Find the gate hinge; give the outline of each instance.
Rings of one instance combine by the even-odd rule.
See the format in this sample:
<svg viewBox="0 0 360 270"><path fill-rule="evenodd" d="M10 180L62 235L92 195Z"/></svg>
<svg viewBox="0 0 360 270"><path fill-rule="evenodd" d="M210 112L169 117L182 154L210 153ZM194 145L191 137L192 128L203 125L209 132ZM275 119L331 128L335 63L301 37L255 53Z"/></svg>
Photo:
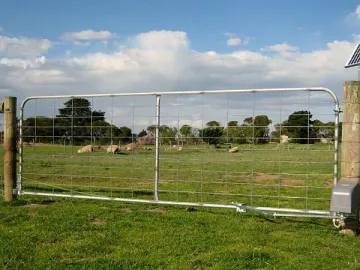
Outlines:
<svg viewBox="0 0 360 270"><path fill-rule="evenodd" d="M335 113L343 113L343 111L340 107L338 110L334 110Z"/></svg>

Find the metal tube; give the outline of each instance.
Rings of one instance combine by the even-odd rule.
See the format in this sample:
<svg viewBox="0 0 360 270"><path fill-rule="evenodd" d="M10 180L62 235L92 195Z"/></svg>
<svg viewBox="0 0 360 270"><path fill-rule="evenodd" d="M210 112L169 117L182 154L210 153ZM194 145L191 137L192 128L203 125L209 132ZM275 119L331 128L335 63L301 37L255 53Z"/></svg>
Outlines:
<svg viewBox="0 0 360 270"><path fill-rule="evenodd" d="M135 199L120 198L108 197L90 196L82 195L57 194L50 193L32 192L24 192L21 194L26 195L39 196L52 197L65 198L88 199L95 200L114 201L134 203L155 204L163 205L186 206L203 207L218 208L235 209L238 208L234 205L212 204L180 202L164 201L147 200Z"/></svg>
<svg viewBox="0 0 360 270"><path fill-rule="evenodd" d="M338 169L339 163L338 165L339 146L339 116L340 112L339 103L338 101L335 101L335 121L334 140L334 176L333 181L335 186L338 180Z"/></svg>
<svg viewBox="0 0 360 270"><path fill-rule="evenodd" d="M132 199L111 197L104 197L94 196L80 195L58 194L49 193L33 192L23 192L22 195L42 196L49 197L66 198L83 199L124 202L135 203L153 204L162 205L184 206L203 207L215 208L232 209L238 209L237 205L212 204L208 203L201 203L181 202L169 201ZM272 211L285 212L285 213L273 213L272 216L303 217L312 217L331 218L335 218L339 217L330 212L325 211L321 211L286 209L277 208L257 207L245 207L246 209L261 212ZM288 212L293 214L286 214Z"/></svg>
<svg viewBox="0 0 360 270"><path fill-rule="evenodd" d="M157 201L158 201L158 197L159 177L159 137L160 117L160 100L161 96L160 95L156 95L156 118L155 141L155 174L154 193L154 200Z"/></svg>
<svg viewBox="0 0 360 270"><path fill-rule="evenodd" d="M297 217L314 218L324 218L331 219L338 218L338 216L330 215L304 215L288 214L279 214L275 213L271 216L276 217Z"/></svg>
<svg viewBox="0 0 360 270"><path fill-rule="evenodd" d="M17 180L17 186L18 194L21 194L22 190L22 185L23 167L23 126L23 114L24 108L22 107L21 106L20 111L19 132L19 172Z"/></svg>
<svg viewBox="0 0 360 270"><path fill-rule="evenodd" d="M338 103L338 99L336 95L328 88L317 87L315 88L278 88L256 89L245 89L223 90L203 90L185 91L163 92L136 93L128 93L106 94L93 94L71 95L65 95L43 96L32 96L27 98L22 102L21 107L23 107L27 101L34 99L41 99L64 98L87 97L108 97L131 96L139 96L174 95L179 95L184 94L188 95L207 94L222 94L227 93L231 94L236 93L251 93L274 92L285 92L308 91L323 91L329 93L333 97L334 101Z"/></svg>
<svg viewBox="0 0 360 270"><path fill-rule="evenodd" d="M320 214L326 215L330 213L331 212L325 211L312 210L298 209L282 208L264 207L243 206L241 206L240 204L239 208L247 209L248 210L261 211L280 212L296 213L311 214L317 214L322 215Z"/></svg>

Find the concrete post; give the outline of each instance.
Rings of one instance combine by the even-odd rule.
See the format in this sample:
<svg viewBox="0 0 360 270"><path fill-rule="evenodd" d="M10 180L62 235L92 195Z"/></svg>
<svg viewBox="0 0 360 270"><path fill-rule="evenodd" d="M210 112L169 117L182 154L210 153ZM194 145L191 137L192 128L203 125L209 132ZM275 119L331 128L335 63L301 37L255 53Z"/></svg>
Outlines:
<svg viewBox="0 0 360 270"><path fill-rule="evenodd" d="M15 196L13 191L16 186L16 134L17 130L16 115L16 97L5 97L4 100L4 162L4 200L9 202L13 200Z"/></svg>
<svg viewBox="0 0 360 270"><path fill-rule="evenodd" d="M341 180L356 182L360 182L360 81L347 81L344 83L343 102L343 116L342 133L341 156ZM358 220L355 222L345 222L342 232L348 234L356 234L359 226Z"/></svg>

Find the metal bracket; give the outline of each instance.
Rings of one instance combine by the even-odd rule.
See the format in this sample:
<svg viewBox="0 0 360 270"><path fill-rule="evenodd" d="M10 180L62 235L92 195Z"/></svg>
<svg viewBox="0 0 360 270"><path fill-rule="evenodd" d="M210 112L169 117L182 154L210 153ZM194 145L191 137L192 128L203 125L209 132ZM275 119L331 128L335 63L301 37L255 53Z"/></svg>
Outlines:
<svg viewBox="0 0 360 270"><path fill-rule="evenodd" d="M17 193L15 194L20 195L22 188L22 178L20 173L18 174L17 175L17 184L16 182L17 186L16 189Z"/></svg>
<svg viewBox="0 0 360 270"><path fill-rule="evenodd" d="M339 113L343 113L343 111L340 107L338 110L334 110L334 112Z"/></svg>
<svg viewBox="0 0 360 270"><path fill-rule="evenodd" d="M244 204L236 204L237 208L236 206L236 211L238 212L242 212L243 213L247 212L246 205Z"/></svg>

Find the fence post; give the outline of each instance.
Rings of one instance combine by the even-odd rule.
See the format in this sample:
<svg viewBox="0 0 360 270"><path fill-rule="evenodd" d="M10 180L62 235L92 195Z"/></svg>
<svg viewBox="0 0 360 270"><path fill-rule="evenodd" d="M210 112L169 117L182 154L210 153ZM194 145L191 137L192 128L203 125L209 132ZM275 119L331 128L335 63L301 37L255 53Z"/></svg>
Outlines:
<svg viewBox="0 0 360 270"><path fill-rule="evenodd" d="M344 83L343 102L343 115L342 134L341 157L341 180L360 183L360 81L347 81ZM355 222L345 222L343 229L343 233L355 234L359 226L358 220Z"/></svg>
<svg viewBox="0 0 360 270"><path fill-rule="evenodd" d="M16 187L16 135L17 131L16 108L17 97L5 97L3 105L4 119L4 200L9 202L15 198L16 194L13 192Z"/></svg>

